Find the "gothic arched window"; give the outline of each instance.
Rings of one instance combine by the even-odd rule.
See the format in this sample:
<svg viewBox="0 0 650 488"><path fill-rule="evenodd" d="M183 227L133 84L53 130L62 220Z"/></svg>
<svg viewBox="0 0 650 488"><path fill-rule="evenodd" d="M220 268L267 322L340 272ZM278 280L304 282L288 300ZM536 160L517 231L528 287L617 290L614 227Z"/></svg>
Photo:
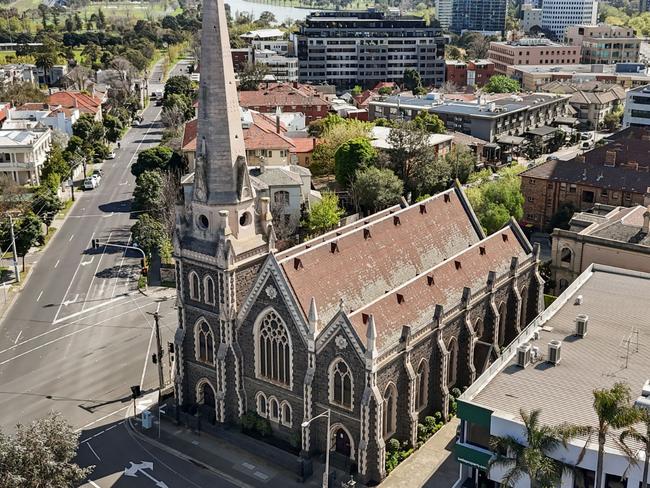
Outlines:
<svg viewBox="0 0 650 488"><path fill-rule="evenodd" d="M205 303L213 305L215 304L215 287L214 280L209 275L204 278L204 297Z"/></svg>
<svg viewBox="0 0 650 488"><path fill-rule="evenodd" d="M416 398L415 402L416 410L419 411L423 409L427 405L428 399L428 370L429 370L427 361L424 358L420 363L420 364L416 373Z"/></svg>
<svg viewBox="0 0 650 488"><path fill-rule="evenodd" d="M267 405L267 399L264 393L262 392L258 392L256 397L257 403L257 413L262 417L266 418L268 414Z"/></svg>
<svg viewBox="0 0 650 488"><path fill-rule="evenodd" d="M282 424L288 427L291 427L292 419L292 412L290 404L286 401L283 401L281 405L281 418L280 420Z"/></svg>
<svg viewBox="0 0 650 488"><path fill-rule="evenodd" d="M383 418L382 431L384 439L391 437L396 432L397 412L397 390L394 384L390 383L386 388L384 393L383 408Z"/></svg>
<svg viewBox="0 0 650 488"><path fill-rule="evenodd" d="M274 421L278 421L279 419L279 404L277 399L273 397L272 396L269 400L269 418Z"/></svg>
<svg viewBox="0 0 650 488"><path fill-rule="evenodd" d="M196 356L197 360L207 363L212 364L214 363L214 340L212 331L208 323L204 320L200 320L197 324L195 331L196 337Z"/></svg>
<svg viewBox="0 0 650 488"><path fill-rule="evenodd" d="M257 365L258 375L267 380L287 386L291 386L291 375L292 359L291 342L288 330L284 322L274 310L272 310L265 314L258 324L257 339L257 348L258 356Z"/></svg>
<svg viewBox="0 0 650 488"><path fill-rule="evenodd" d="M456 384L457 378L457 371L458 349L458 344L456 338L452 337L447 345L448 355L447 379L447 383L448 389L452 387Z"/></svg>
<svg viewBox="0 0 650 488"><path fill-rule="evenodd" d="M352 373L346 362L343 359L339 358L334 361L330 367L329 382L330 380L330 402L344 407L350 409L352 408Z"/></svg>
<svg viewBox="0 0 650 488"><path fill-rule="evenodd" d="M190 298L197 301L200 300L200 282L198 274L193 271L189 273L189 290Z"/></svg>
<svg viewBox="0 0 650 488"><path fill-rule="evenodd" d="M528 288L524 287L521 291L520 295L521 297L520 325L520 329L524 329L528 324Z"/></svg>

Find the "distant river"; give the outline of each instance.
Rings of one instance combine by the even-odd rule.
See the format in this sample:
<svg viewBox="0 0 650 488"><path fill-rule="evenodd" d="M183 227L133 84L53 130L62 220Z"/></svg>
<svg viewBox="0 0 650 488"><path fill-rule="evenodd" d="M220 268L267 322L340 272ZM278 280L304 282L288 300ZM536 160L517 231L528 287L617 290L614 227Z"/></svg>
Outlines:
<svg viewBox="0 0 650 488"><path fill-rule="evenodd" d="M253 2L244 0L225 0L225 3L230 5L233 16L236 12L245 13L252 13L254 18L258 18L262 12L269 11L273 13L278 21L278 22L282 22L289 18L293 20L302 20L311 12L320 10L319 9L299 8L262 3Z"/></svg>

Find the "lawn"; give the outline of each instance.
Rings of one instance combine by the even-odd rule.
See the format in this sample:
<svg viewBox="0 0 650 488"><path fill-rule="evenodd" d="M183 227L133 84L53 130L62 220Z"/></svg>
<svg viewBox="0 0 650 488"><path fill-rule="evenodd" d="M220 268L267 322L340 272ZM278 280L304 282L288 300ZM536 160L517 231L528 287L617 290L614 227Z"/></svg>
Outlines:
<svg viewBox="0 0 650 488"><path fill-rule="evenodd" d="M15 8L20 12L22 12L31 9L35 9L43 2L40 0L17 0L8 6Z"/></svg>
<svg viewBox="0 0 650 488"><path fill-rule="evenodd" d="M78 12L82 18L89 17L101 8L107 18L146 19L160 17L173 14L178 7L178 2L175 0L162 0L164 1L148 2L139 1L129 2L94 2L83 8L78 10Z"/></svg>

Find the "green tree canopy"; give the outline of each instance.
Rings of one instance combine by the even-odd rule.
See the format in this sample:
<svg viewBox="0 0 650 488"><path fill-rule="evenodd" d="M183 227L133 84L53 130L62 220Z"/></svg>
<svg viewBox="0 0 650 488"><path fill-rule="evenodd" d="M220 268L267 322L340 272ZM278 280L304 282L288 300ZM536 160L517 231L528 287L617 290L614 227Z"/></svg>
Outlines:
<svg viewBox="0 0 650 488"><path fill-rule="evenodd" d="M103 125L105 130L105 134L108 141L112 142L116 142L121 136L124 129L123 123L118 117L108 114L103 117Z"/></svg>
<svg viewBox="0 0 650 488"><path fill-rule="evenodd" d="M167 249L169 245L169 237L163 224L150 215L145 213L139 216L137 221L131 228L134 242L144 251L149 259L156 253L162 257L167 253Z"/></svg>
<svg viewBox="0 0 650 488"><path fill-rule="evenodd" d="M360 137L348 141L339 146L335 153L335 174L337 182L346 187L351 181L356 171L367 167L373 165L377 157L377 152L370 142L367 138Z"/></svg>
<svg viewBox="0 0 650 488"><path fill-rule="evenodd" d="M134 206L134 210L143 211L151 211L159 208L162 204L163 176L161 172L153 170L148 170L140 174L137 178L133 194Z"/></svg>
<svg viewBox="0 0 650 488"><path fill-rule="evenodd" d="M191 98L193 96L194 92L191 80L185 76L178 75L180 76L173 76L168 79L165 84L164 91L164 98L174 94L184 95Z"/></svg>
<svg viewBox="0 0 650 488"><path fill-rule="evenodd" d="M493 75L488 82L482 89L487 93L518 93L521 89L519 82L507 76L503 75Z"/></svg>
<svg viewBox="0 0 650 488"><path fill-rule="evenodd" d="M523 206L524 198L520 190L520 178L513 172L500 172L500 178L495 180L488 180L467 189L466 193L479 220L488 235L499 230L506 225L511 216L519 221L523 215Z"/></svg>
<svg viewBox="0 0 650 488"><path fill-rule="evenodd" d="M30 210L19 218L14 220L14 230L16 249L17 255L22 258L22 264L23 272L25 269L25 257L31 247L37 244L42 237L42 223L38 216ZM3 219L0 223L0 249L5 250L9 249L11 242L8 219Z"/></svg>
<svg viewBox="0 0 650 488"><path fill-rule="evenodd" d="M168 171L172 169L171 166L174 152L169 147L163 146L158 146L156 147L147 149L139 153L136 163L133 164L131 168L131 172L134 176L138 177L145 171L151 170Z"/></svg>
<svg viewBox="0 0 650 488"><path fill-rule="evenodd" d="M64 205L57 195L56 190L44 185L43 185L38 188L34 194L34 198L32 202L32 211L36 214L40 215L43 223L45 224L48 230L56 214L63 209Z"/></svg>
<svg viewBox="0 0 650 488"><path fill-rule="evenodd" d="M407 89L412 91L418 88L422 87L422 81L420 73L416 69L412 68L405 68L403 76L403 80L404 84Z"/></svg>
<svg viewBox="0 0 650 488"><path fill-rule="evenodd" d="M240 80L239 88L243 91L252 91L258 89L260 82L262 82L265 76L271 73L270 67L268 65L260 63L247 63L239 73L239 82Z"/></svg>
<svg viewBox="0 0 650 488"><path fill-rule="evenodd" d="M344 210L340 208L338 198L334 193L324 192L321 201L312 205L310 210L307 216L302 223L310 236L314 237L334 228L339 222L341 218L344 214Z"/></svg>
<svg viewBox="0 0 650 488"><path fill-rule="evenodd" d="M64 488L80 485L92 471L94 466L82 468L73 462L77 452L79 436L60 414L52 413L27 425L18 425L15 433L11 436L0 433L0 486L11 488L38 488L46 486L53 488Z"/></svg>
<svg viewBox="0 0 650 488"><path fill-rule="evenodd" d="M420 111L413 120L416 127L423 129L430 133L442 134L446 134L446 127L443 121L436 114L430 113L426 111Z"/></svg>
<svg viewBox="0 0 650 488"><path fill-rule="evenodd" d="M404 189L403 183L392 170L386 168L366 167L356 172L355 174L351 192L357 206L365 212L370 213L376 212L395 204L399 203Z"/></svg>
<svg viewBox="0 0 650 488"><path fill-rule="evenodd" d="M18 105L30 102L45 102L47 98L46 94L40 90L37 86L31 83L25 82L21 83L11 84L3 87L0 91L0 99L13 102L14 104Z"/></svg>
<svg viewBox="0 0 650 488"><path fill-rule="evenodd" d="M56 186L70 175L70 171L71 169L69 164L66 160L60 146L56 144L53 144L42 167L42 171L41 178L52 183L58 178L58 182ZM50 178L55 174L55 178Z"/></svg>
<svg viewBox="0 0 650 488"><path fill-rule="evenodd" d="M80 137L85 143L89 143L97 141L103 141L105 134L105 129L101 122L94 120L94 117L90 114L82 114L73 127L73 135Z"/></svg>

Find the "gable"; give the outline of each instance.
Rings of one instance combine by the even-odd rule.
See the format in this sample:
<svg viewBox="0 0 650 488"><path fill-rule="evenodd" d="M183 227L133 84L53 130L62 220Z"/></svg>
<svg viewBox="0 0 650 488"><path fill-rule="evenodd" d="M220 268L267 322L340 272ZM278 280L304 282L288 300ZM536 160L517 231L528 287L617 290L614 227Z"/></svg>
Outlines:
<svg viewBox="0 0 650 488"><path fill-rule="evenodd" d="M332 340L337 341L339 337L344 337L357 354L362 362L365 360L365 346L361 341L360 337L350 323L345 314L339 313L322 331L318 336L316 343L316 353L321 352Z"/></svg>

